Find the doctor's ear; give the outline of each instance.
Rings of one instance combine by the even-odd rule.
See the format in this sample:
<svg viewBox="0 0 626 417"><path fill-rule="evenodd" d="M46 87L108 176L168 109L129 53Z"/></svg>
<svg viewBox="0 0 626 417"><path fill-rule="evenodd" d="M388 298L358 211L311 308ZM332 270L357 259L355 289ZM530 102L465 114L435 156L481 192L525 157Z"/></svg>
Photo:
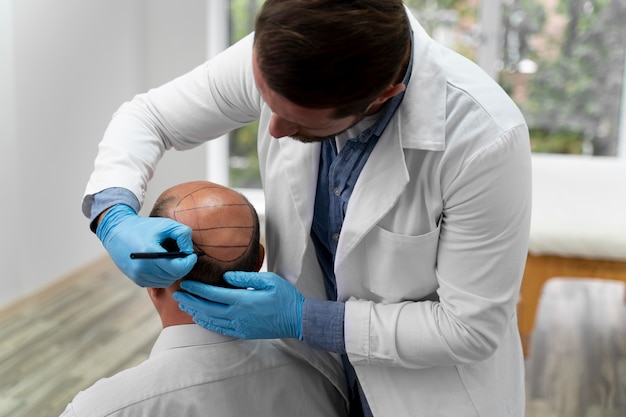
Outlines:
<svg viewBox="0 0 626 417"><path fill-rule="evenodd" d="M406 87L403 83L399 83L394 85L391 85L386 89L369 105L364 113L369 114L375 109L379 109L386 101L404 91Z"/></svg>
<svg viewBox="0 0 626 417"><path fill-rule="evenodd" d="M403 83L397 83L399 84L391 85L386 89L383 92L375 101L381 104L404 91L406 87Z"/></svg>

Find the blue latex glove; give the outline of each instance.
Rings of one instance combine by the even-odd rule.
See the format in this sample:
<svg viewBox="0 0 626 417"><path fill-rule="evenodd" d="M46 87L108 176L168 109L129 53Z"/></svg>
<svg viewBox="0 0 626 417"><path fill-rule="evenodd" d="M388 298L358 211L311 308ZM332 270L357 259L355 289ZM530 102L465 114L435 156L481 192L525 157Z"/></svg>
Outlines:
<svg viewBox="0 0 626 417"><path fill-rule="evenodd" d="M194 252L191 238L192 232L189 227L167 218L149 218L138 216L132 208L123 204L117 204L110 209L101 220L96 230L96 234L119 269L137 284L143 287L161 288L170 286L173 282L187 274L193 267L197 260L197 256ZM186 258L155 259L130 259L130 252L166 252L165 248L161 245L167 238L175 240L181 252L191 253Z"/></svg>
<svg viewBox="0 0 626 417"><path fill-rule="evenodd" d="M297 338L302 341L302 312L304 297L292 284L274 273L264 272L231 272L224 273L225 281L238 288L234 289L213 286L195 281L182 281L181 288L189 293L178 291L172 296L180 303L180 309L193 316L195 322L205 328L225 335L243 339Z"/></svg>

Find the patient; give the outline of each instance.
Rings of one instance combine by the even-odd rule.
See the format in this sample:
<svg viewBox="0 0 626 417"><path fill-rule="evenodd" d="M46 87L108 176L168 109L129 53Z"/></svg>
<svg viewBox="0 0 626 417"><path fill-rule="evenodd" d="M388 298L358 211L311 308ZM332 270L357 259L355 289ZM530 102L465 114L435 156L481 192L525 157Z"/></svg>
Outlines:
<svg viewBox="0 0 626 417"><path fill-rule="evenodd" d="M104 416L116 417L144 415L153 417L190 416L346 416L345 383L339 361L325 352L314 350L295 340L238 340L211 332L193 323L192 318L180 310L170 295L178 289L179 281L168 288L147 288L149 295L161 319L163 327L148 359L139 365L99 381L76 396L63 413L61 417ZM221 278L226 270L259 271L265 251L259 241L259 222L253 206L236 191L210 182L196 181L174 186L160 195L150 216L169 217L191 227L194 249L198 254L198 263L184 279L195 279L215 285L227 285ZM143 263L151 260L136 260Z"/></svg>

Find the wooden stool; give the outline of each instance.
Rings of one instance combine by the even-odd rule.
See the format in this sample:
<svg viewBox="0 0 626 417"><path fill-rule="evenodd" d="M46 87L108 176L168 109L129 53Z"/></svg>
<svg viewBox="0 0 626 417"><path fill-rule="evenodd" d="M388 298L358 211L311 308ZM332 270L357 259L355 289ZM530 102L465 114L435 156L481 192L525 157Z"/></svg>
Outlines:
<svg viewBox="0 0 626 417"><path fill-rule="evenodd" d="M533 206L528 256L517 310L519 328L525 356L530 354L531 336L543 286L549 279L557 277L586 278L619 280L626 284L626 161L613 158L535 154L533 158Z"/></svg>

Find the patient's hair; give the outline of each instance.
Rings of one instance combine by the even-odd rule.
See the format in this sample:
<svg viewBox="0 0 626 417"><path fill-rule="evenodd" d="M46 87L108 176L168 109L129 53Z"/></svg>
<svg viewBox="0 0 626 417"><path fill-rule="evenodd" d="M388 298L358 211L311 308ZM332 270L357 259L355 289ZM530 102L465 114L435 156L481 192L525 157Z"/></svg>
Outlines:
<svg viewBox="0 0 626 417"><path fill-rule="evenodd" d="M232 287L222 279L226 271L254 271L258 265L260 249L260 230L258 216L255 209L245 197L234 190L207 181L196 181L177 185L163 192L156 202L149 216L171 218L192 228L192 239L198 260L194 267L183 279L197 280L212 285ZM168 240L161 245L168 250L179 250L174 240Z"/></svg>

